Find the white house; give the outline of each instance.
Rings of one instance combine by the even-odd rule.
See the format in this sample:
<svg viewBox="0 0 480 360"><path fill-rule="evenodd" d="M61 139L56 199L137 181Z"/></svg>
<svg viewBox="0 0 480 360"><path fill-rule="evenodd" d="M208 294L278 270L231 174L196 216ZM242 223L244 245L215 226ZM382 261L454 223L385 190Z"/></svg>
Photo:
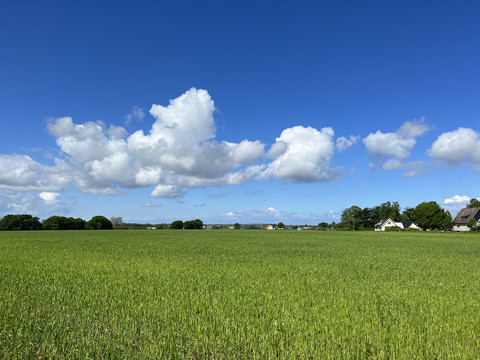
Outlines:
<svg viewBox="0 0 480 360"><path fill-rule="evenodd" d="M384 218L379 221L375 226L375 231L384 231L388 228L397 227L401 229L414 229L419 230L419 227L411 221L395 222L392 219L388 218Z"/></svg>

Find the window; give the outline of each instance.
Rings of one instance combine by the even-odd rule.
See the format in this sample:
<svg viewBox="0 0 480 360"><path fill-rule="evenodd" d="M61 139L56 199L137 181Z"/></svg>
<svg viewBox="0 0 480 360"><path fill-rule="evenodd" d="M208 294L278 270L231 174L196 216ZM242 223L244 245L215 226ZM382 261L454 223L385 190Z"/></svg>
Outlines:
<svg viewBox="0 0 480 360"><path fill-rule="evenodd" d="M465 215L467 216L462 216L461 219L462 221L466 221L469 217L471 215Z"/></svg>

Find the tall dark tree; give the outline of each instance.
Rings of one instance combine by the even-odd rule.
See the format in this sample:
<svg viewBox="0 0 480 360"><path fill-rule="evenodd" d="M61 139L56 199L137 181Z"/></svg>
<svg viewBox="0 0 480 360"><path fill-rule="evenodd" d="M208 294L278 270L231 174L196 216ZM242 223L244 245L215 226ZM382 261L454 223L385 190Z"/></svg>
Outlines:
<svg viewBox="0 0 480 360"><path fill-rule="evenodd" d="M480 200L476 199L477 198L472 198L467 206L467 208L473 208L480 207Z"/></svg>
<svg viewBox="0 0 480 360"><path fill-rule="evenodd" d="M170 226L170 229L183 229L184 225L183 221L179 220L175 221L173 221Z"/></svg>
<svg viewBox="0 0 480 360"><path fill-rule="evenodd" d="M442 208L434 201L424 202L415 207L411 213L411 220L415 222L418 226L424 230L430 229L433 230L449 230L452 226L452 218L450 213Z"/></svg>
<svg viewBox="0 0 480 360"><path fill-rule="evenodd" d="M92 219L87 222L86 227L88 229L94 230L107 229L113 229L113 226L111 221L105 217L103 216L93 216Z"/></svg>
<svg viewBox="0 0 480 360"><path fill-rule="evenodd" d="M203 229L203 223L200 219L197 219L193 220L184 222L184 229Z"/></svg>
<svg viewBox="0 0 480 360"><path fill-rule="evenodd" d="M411 214L414 209L415 208L407 207L403 210L403 211L400 218L401 221L407 221L412 220L411 218Z"/></svg>
<svg viewBox="0 0 480 360"><path fill-rule="evenodd" d="M0 230L40 230L42 227L38 217L34 217L31 215L26 214L18 215L9 214L4 217L0 220Z"/></svg>
<svg viewBox="0 0 480 360"><path fill-rule="evenodd" d="M356 230L361 219L361 214L362 210L360 207L356 206L350 206L352 207L346 209L342 212L341 219L343 223L351 225L352 230Z"/></svg>

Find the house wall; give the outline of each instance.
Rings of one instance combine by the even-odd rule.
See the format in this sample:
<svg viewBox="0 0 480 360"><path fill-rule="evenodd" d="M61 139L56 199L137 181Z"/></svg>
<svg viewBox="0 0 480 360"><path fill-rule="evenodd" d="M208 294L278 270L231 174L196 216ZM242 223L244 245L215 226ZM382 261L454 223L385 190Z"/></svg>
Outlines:
<svg viewBox="0 0 480 360"><path fill-rule="evenodd" d="M452 230L452 231L459 232L466 232L470 231L470 228L468 226L464 225L454 224Z"/></svg>

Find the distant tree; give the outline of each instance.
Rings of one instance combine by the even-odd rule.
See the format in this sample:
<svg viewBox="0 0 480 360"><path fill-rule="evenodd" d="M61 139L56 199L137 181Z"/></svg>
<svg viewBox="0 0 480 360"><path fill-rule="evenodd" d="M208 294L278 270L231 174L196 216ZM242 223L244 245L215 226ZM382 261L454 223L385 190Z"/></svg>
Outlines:
<svg viewBox="0 0 480 360"><path fill-rule="evenodd" d="M467 206L467 208L471 208L480 207L480 200L475 198L472 198Z"/></svg>
<svg viewBox="0 0 480 360"><path fill-rule="evenodd" d="M184 228L184 224L183 221L179 220L175 221L170 224L170 229L182 229Z"/></svg>
<svg viewBox="0 0 480 360"><path fill-rule="evenodd" d="M285 227L284 223L283 222L279 222L277 226L278 229L284 229Z"/></svg>
<svg viewBox="0 0 480 360"><path fill-rule="evenodd" d="M194 219L196 220L192 220L184 222L184 229L203 229L203 222L199 219Z"/></svg>
<svg viewBox="0 0 480 360"><path fill-rule="evenodd" d="M43 221L42 225L42 229L45 230L67 230L69 226L69 222L67 218L62 216L51 216Z"/></svg>
<svg viewBox="0 0 480 360"><path fill-rule="evenodd" d="M425 230L429 229L434 230L436 229L441 230L446 230L451 229L452 223L452 218L450 213L442 208L434 201L424 202L420 204L412 210L411 215L411 220L415 222L419 227Z"/></svg>
<svg viewBox="0 0 480 360"><path fill-rule="evenodd" d="M239 224L238 222L233 225L234 229L238 229L237 230L242 228L241 224Z"/></svg>
<svg viewBox="0 0 480 360"><path fill-rule="evenodd" d="M477 231L478 229L477 220L474 218L472 218L468 221L467 225L470 229L470 231Z"/></svg>
<svg viewBox="0 0 480 360"><path fill-rule="evenodd" d="M415 208L407 207L403 210L403 211L400 218L401 221L407 221L412 220L411 218L411 214L414 209Z"/></svg>
<svg viewBox="0 0 480 360"><path fill-rule="evenodd" d="M359 221L360 221L362 209L360 207L356 206L350 206L352 207L346 209L342 212L341 219L343 223L351 225L352 230L355 230L358 225Z"/></svg>
<svg viewBox="0 0 480 360"><path fill-rule="evenodd" d="M329 226L329 224L325 222L322 222L318 224L317 227L318 230L327 230Z"/></svg>
<svg viewBox="0 0 480 360"><path fill-rule="evenodd" d="M93 218L86 223L86 228L89 229L95 230L104 229L113 229L113 226L111 221L105 217L103 216L94 216Z"/></svg>
<svg viewBox="0 0 480 360"><path fill-rule="evenodd" d="M18 215L14 215L10 214L0 219L0 230L40 230L42 227L38 217L34 217L31 215L26 214Z"/></svg>

